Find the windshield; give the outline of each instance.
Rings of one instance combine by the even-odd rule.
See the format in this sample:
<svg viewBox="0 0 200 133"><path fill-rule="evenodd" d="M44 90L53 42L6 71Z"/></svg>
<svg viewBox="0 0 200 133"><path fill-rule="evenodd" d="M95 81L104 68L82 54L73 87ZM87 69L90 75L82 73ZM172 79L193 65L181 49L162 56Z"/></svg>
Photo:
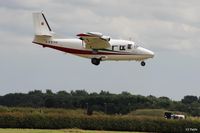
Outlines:
<svg viewBox="0 0 200 133"><path fill-rule="evenodd" d="M139 46L135 44L134 47L135 49L139 47Z"/></svg>

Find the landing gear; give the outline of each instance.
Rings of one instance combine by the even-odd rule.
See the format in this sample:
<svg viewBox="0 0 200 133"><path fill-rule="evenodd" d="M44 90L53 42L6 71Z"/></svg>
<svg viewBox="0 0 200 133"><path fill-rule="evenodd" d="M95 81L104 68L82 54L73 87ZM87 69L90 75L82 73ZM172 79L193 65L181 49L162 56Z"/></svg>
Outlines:
<svg viewBox="0 0 200 133"><path fill-rule="evenodd" d="M102 59L92 58L91 61L91 63L95 65L99 65L101 60Z"/></svg>
<svg viewBox="0 0 200 133"><path fill-rule="evenodd" d="M145 66L146 63L143 61L141 62L141 66Z"/></svg>

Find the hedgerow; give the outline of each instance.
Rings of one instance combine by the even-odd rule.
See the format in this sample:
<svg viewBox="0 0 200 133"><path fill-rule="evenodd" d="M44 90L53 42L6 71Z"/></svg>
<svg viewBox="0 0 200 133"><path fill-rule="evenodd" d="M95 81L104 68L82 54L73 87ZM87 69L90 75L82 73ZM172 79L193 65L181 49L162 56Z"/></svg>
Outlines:
<svg viewBox="0 0 200 133"><path fill-rule="evenodd" d="M0 128L23 128L52 129L75 128L85 129L90 130L102 130L125 131L131 131L154 132L163 132L170 133L168 132L181 133L188 132L187 130L188 128L195 129L200 132L200 122L198 119L194 120L189 119L183 120L167 120L163 118L159 117L136 116L126 115L97 115L88 116L84 114L78 113L69 113L65 110L53 109L49 110L33 109L24 109L27 111L23 111L23 109L15 109L15 111L4 111L0 112ZM82 111L77 111L80 112Z"/></svg>

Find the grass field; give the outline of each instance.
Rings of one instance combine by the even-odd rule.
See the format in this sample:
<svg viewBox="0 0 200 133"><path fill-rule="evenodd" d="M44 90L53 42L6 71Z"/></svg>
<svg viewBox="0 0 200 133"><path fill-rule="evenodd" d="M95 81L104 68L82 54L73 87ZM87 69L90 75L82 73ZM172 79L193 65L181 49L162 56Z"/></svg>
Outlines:
<svg viewBox="0 0 200 133"><path fill-rule="evenodd" d="M128 132L112 131L97 131L87 130L71 129L55 130L49 130L33 129L0 129L0 133L140 133L138 132Z"/></svg>

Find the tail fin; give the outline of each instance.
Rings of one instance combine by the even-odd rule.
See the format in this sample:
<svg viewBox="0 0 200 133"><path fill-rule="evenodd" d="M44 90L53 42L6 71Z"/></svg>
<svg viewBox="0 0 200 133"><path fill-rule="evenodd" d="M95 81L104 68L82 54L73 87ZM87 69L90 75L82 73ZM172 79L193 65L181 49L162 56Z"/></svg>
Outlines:
<svg viewBox="0 0 200 133"><path fill-rule="evenodd" d="M34 22L35 35L40 36L47 36L51 37L52 35L52 31L43 13L41 12L35 12L37 13L33 13L33 24Z"/></svg>

